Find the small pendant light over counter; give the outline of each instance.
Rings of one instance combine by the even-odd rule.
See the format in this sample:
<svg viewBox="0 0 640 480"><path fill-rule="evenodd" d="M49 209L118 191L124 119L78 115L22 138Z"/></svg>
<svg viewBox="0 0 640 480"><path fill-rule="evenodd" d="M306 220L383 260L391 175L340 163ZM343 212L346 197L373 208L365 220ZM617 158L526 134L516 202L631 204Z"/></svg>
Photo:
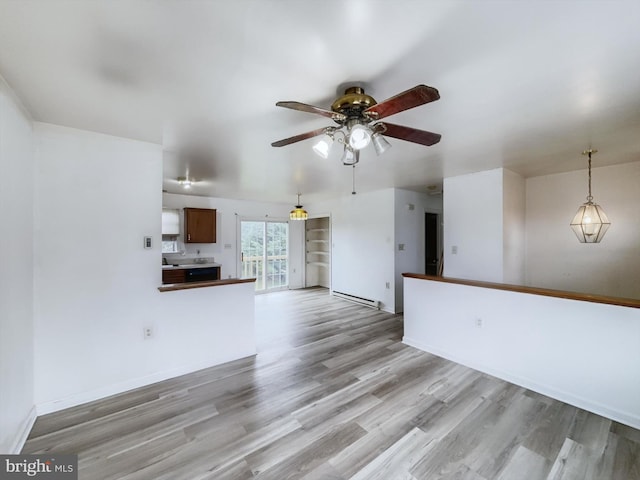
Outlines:
<svg viewBox="0 0 640 480"><path fill-rule="evenodd" d="M587 202L580 206L570 225L572 229L581 243L599 243L604 236L611 224L602 207L593 202L593 198L591 192L591 159L592 155L598 152L594 149L590 149L581 153L588 156L588 191Z"/></svg>
<svg viewBox="0 0 640 480"><path fill-rule="evenodd" d="M307 220L308 218L308 212L304 209L300 203L300 194L298 194L297 197L298 199L297 204L294 209L290 212L290 220Z"/></svg>

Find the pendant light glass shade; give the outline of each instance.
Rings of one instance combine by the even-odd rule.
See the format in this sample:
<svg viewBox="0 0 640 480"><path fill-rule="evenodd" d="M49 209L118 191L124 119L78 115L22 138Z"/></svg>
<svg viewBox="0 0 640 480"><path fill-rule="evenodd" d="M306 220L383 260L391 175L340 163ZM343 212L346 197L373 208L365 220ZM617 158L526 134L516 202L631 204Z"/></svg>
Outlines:
<svg viewBox="0 0 640 480"><path fill-rule="evenodd" d="M295 207L290 213L290 220L304 220L308 219L308 213L300 204L300 194L298 194L298 203Z"/></svg>
<svg viewBox="0 0 640 480"><path fill-rule="evenodd" d="M581 243L599 243L602 239L611 224L608 218L600 206L591 202L587 202L579 207L578 211L575 216L570 225L572 229Z"/></svg>
<svg viewBox="0 0 640 480"><path fill-rule="evenodd" d="M597 150L590 149L583 152L583 156L588 154L588 191L587 202L580 206L570 225L572 229L581 243L599 243L604 236L611 224L608 218L601 207L593 202L593 198L591 194L591 154L597 152Z"/></svg>

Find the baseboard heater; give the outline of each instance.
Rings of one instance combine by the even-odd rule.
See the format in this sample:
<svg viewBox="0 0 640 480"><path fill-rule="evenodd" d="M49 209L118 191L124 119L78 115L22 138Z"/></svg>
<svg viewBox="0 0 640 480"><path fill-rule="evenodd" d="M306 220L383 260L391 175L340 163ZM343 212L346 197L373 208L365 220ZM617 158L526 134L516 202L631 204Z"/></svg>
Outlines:
<svg viewBox="0 0 640 480"><path fill-rule="evenodd" d="M349 294L342 292L333 291L332 294L337 297L360 304L374 308L380 310L380 302L376 300L373 300Z"/></svg>

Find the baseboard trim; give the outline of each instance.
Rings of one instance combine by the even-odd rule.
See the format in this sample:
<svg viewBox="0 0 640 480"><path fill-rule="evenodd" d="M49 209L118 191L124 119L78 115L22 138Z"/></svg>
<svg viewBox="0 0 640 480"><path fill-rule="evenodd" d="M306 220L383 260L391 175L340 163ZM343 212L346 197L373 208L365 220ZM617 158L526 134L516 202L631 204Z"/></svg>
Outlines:
<svg viewBox="0 0 640 480"><path fill-rule="evenodd" d="M517 385L566 403L638 429L640 429L640 417L631 413L617 410L605 405L554 387L549 385L542 384L528 378L522 377L514 373L489 367L454 355L426 343L404 336L403 343L407 345L438 356Z"/></svg>
<svg viewBox="0 0 640 480"><path fill-rule="evenodd" d="M37 418L37 410L35 404L30 410L26 418L23 420L8 454L19 454L22 450Z"/></svg>
<svg viewBox="0 0 640 480"><path fill-rule="evenodd" d="M134 389L147 386L162 381L232 361L255 356L257 352L255 350L246 352L239 356L212 362L211 361L188 365L165 371L159 372L103 387L89 391L70 395L62 399L47 402L43 402L36 405L37 415L43 415L55 412L126 392Z"/></svg>

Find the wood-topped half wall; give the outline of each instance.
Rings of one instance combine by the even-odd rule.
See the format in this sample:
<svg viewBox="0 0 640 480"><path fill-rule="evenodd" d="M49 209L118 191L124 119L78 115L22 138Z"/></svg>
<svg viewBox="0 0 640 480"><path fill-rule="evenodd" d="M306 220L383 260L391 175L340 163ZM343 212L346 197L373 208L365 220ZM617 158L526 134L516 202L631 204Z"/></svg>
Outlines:
<svg viewBox="0 0 640 480"><path fill-rule="evenodd" d="M551 290L404 273L404 343L470 367L636 428L640 427L640 351L638 344L640 333L640 301Z"/></svg>
<svg viewBox="0 0 640 480"><path fill-rule="evenodd" d="M434 276L412 273L402 273L403 277L420 279L486 288L539 295L568 299L622 306L636 308L640 308L640 300L634 299L600 295L581 293L550 289L507 284L498 283L474 280L451 278L439 276Z"/></svg>
<svg viewBox="0 0 640 480"><path fill-rule="evenodd" d="M172 284L168 284L158 287L159 292L164 292L199 288L212 287L244 283L253 283L257 280L254 278L250 278L248 279L225 279L208 281L192 282Z"/></svg>

